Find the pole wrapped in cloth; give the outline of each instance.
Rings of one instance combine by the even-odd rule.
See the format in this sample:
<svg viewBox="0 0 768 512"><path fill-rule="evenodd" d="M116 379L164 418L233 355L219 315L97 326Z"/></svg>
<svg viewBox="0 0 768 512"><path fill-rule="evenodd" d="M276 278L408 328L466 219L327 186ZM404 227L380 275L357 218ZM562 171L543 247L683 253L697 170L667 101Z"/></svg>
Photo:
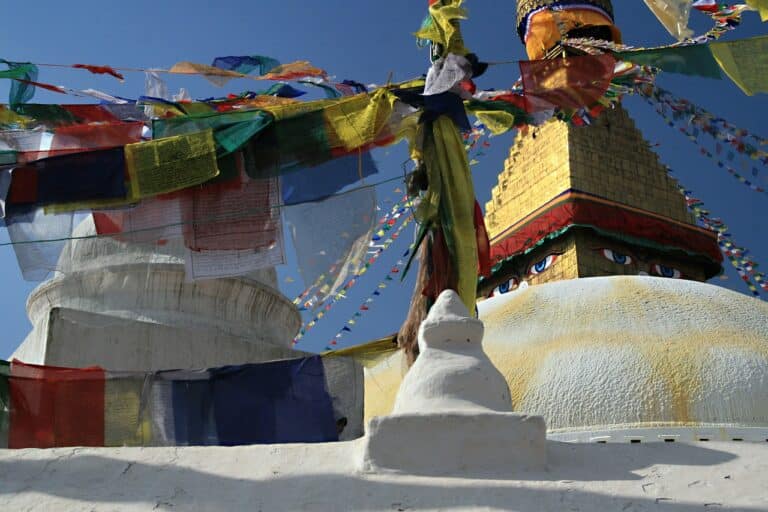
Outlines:
<svg viewBox="0 0 768 512"><path fill-rule="evenodd" d="M8 448L8 437L10 406L9 384L10 364L6 361L0 360L0 449Z"/></svg>
<svg viewBox="0 0 768 512"><path fill-rule="evenodd" d="M474 222L475 200L474 189L467 157L462 138L452 120L446 116L441 116L428 125L424 126L423 156L428 175L429 187L416 213L417 219L425 225L432 225L439 228L449 254L455 278L447 281L455 281L457 291L469 311L474 311L476 286L479 261ZM436 268L434 273L440 273L445 269ZM438 294L443 290L434 289Z"/></svg>

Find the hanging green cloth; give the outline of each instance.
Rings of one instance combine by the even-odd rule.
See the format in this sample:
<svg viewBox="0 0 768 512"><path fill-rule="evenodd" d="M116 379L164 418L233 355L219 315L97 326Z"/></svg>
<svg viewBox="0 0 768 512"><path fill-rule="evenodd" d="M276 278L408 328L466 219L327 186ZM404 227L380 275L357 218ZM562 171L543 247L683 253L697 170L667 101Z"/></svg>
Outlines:
<svg viewBox="0 0 768 512"><path fill-rule="evenodd" d="M619 52L615 54L617 59L631 62L635 64L652 66L667 72L718 79L722 78L721 71L710 50L708 45L702 44L697 45Z"/></svg>
<svg viewBox="0 0 768 512"><path fill-rule="evenodd" d="M734 41L711 43L710 48L714 57L723 70L747 95L751 96L757 93L768 93L768 36L760 36L752 38Z"/></svg>

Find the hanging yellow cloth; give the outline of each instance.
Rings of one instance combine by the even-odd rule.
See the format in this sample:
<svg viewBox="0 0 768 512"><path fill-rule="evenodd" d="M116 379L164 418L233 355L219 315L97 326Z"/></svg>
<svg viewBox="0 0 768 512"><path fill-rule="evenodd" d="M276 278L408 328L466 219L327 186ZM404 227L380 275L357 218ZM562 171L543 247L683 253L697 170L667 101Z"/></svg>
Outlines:
<svg viewBox="0 0 768 512"><path fill-rule="evenodd" d="M746 0L747 4L758 11L763 22L768 21L768 0Z"/></svg>
<svg viewBox="0 0 768 512"><path fill-rule="evenodd" d="M562 39L567 32L576 28L582 28L592 26L606 26L610 28L615 42L621 43L621 33L607 16L593 10L573 8L555 11L543 10L534 14L529 18L527 34L525 36L525 43L528 56L532 60L538 60L544 58L546 52Z"/></svg>
<svg viewBox="0 0 768 512"><path fill-rule="evenodd" d="M714 57L725 73L748 95L753 95L757 93L768 93L768 36L760 36L752 38L734 41L710 43L709 47Z"/></svg>
<svg viewBox="0 0 768 512"><path fill-rule="evenodd" d="M478 253L474 222L475 194L467 156L461 136L453 121L447 116L439 116L431 125L427 124L424 128L423 158L427 169L429 184L428 189L416 213L418 219L422 222L435 222L442 228L457 277L457 291L469 311L474 311L475 307L478 266Z"/></svg>
<svg viewBox="0 0 768 512"><path fill-rule="evenodd" d="M470 52L465 46L457 21L468 18L466 12L461 6L464 0L439 0L429 7L429 13L432 19L432 23L418 31L415 35L419 38L431 41L442 45L446 53L452 53L458 55L466 55Z"/></svg>

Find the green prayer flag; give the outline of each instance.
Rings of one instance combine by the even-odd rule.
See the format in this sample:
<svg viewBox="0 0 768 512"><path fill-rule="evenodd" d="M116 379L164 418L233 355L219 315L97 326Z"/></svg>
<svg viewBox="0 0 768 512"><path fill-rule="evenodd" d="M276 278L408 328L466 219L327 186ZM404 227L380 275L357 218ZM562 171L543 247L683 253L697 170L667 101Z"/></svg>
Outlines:
<svg viewBox="0 0 768 512"><path fill-rule="evenodd" d="M0 150L0 165L11 165L17 163L17 156L16 151L12 150Z"/></svg>
<svg viewBox="0 0 768 512"><path fill-rule="evenodd" d="M238 150L252 138L261 132L273 122L273 116L266 111L255 110L240 112L228 112L224 113L214 112L202 114L179 116L168 118L157 119L153 121L153 135L155 139L201 132L211 128L213 132L218 156L223 156Z"/></svg>
<svg viewBox="0 0 768 512"><path fill-rule="evenodd" d="M740 40L714 43L710 44L711 53L727 75L748 95L753 95L757 93L768 93L768 35Z"/></svg>
<svg viewBox="0 0 768 512"><path fill-rule="evenodd" d="M718 79L722 78L720 69L708 46L704 44L697 45L619 52L615 54L618 59L631 62L635 64L652 66L667 72Z"/></svg>
<svg viewBox="0 0 768 512"><path fill-rule="evenodd" d="M28 102L34 96L35 88L33 85L19 81L17 80L37 81L38 71L38 67L30 63L23 63L11 62L0 58L0 63L4 64L8 66L8 70L0 71L0 78L12 79L12 82L9 94L9 105L14 111L18 105Z"/></svg>
<svg viewBox="0 0 768 512"><path fill-rule="evenodd" d="M0 449L8 447L8 436L10 420L10 398L9 387L10 363L0 360Z"/></svg>

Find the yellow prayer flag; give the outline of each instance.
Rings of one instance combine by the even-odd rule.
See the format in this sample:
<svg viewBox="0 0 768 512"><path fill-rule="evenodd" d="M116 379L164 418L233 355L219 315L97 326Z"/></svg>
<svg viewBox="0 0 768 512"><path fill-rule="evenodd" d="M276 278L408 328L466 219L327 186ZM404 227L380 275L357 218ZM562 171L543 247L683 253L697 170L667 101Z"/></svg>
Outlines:
<svg viewBox="0 0 768 512"><path fill-rule="evenodd" d="M266 74L257 78L267 80L289 80L307 77L324 77L328 74L324 70L314 67L307 61L296 61L294 62L280 65L272 69Z"/></svg>
<svg viewBox="0 0 768 512"><path fill-rule="evenodd" d="M132 378L128 374L124 377L112 374L106 378L104 390L104 446L147 446L151 444L152 434L149 416L142 411L141 399L144 382L143 378Z"/></svg>
<svg viewBox="0 0 768 512"><path fill-rule="evenodd" d="M768 0L746 0L746 3L751 7L755 9L759 12L761 19L764 22L768 21Z"/></svg>
<svg viewBox="0 0 768 512"><path fill-rule="evenodd" d="M435 3L429 7L429 13L432 19L432 23L418 31L415 35L419 38L431 41L442 45L446 52L458 55L465 55L470 52L465 46L458 24L458 21L467 17L465 10L461 6L464 0L442 0Z"/></svg>
<svg viewBox="0 0 768 512"><path fill-rule="evenodd" d="M175 64L168 72L175 74L197 74L201 75L215 85L220 86L224 86L231 78L243 78L248 76L244 74L207 65L183 61Z"/></svg>
<svg viewBox="0 0 768 512"><path fill-rule="evenodd" d="M343 99L327 106L323 112L330 129L329 142L332 147L342 147L350 151L371 144L388 124L392 113L396 97L386 89L379 89L371 95L361 94ZM334 134L337 140L332 140Z"/></svg>
<svg viewBox="0 0 768 512"><path fill-rule="evenodd" d="M709 47L715 59L726 74L749 96L759 93L768 93L768 36L761 36L752 38L734 41L710 43Z"/></svg>
<svg viewBox="0 0 768 512"><path fill-rule="evenodd" d="M175 191L203 183L219 175L216 157L215 145L211 129L201 132L159 139L146 142L125 145L126 166L130 177L130 194L132 198L137 199Z"/></svg>

